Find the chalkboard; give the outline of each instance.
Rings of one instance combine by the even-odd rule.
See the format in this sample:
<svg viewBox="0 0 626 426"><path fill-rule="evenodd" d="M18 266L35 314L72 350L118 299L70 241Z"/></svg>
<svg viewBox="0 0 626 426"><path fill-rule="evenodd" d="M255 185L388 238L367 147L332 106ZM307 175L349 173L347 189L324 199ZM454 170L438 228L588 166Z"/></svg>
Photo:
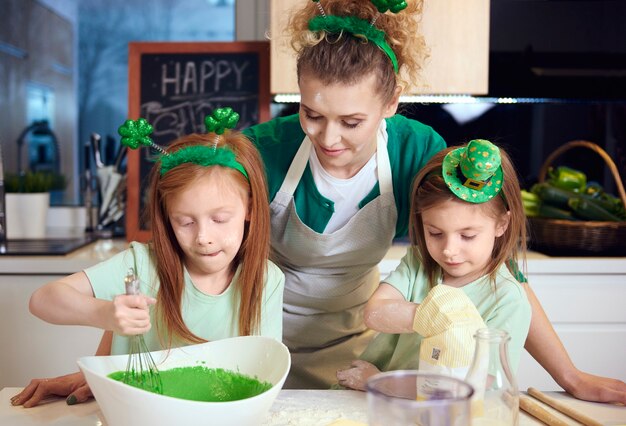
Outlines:
<svg viewBox="0 0 626 426"><path fill-rule="evenodd" d="M159 145L166 146L178 137L188 134L205 132L204 117L216 108L230 106L240 114L239 130L270 119L269 69L269 42L169 43L137 42L129 44L129 119L145 118L154 128L152 139ZM126 226L126 234L129 241L147 241L150 237L149 225L142 219L147 193L146 189L149 173L152 167L155 153L147 149L129 150L128 159Z"/></svg>

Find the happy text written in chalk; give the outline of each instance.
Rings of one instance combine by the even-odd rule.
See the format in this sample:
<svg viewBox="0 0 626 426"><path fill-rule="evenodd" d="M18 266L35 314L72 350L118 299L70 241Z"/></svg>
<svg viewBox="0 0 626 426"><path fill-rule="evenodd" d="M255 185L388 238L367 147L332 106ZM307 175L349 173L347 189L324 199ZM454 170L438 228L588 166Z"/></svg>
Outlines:
<svg viewBox="0 0 626 426"><path fill-rule="evenodd" d="M178 62L171 62L161 65L161 96L170 96L193 95L222 91L225 85L230 90L240 90L242 86L243 74L248 66L248 61L242 63L234 61L224 60L204 60L197 62L192 61Z"/></svg>

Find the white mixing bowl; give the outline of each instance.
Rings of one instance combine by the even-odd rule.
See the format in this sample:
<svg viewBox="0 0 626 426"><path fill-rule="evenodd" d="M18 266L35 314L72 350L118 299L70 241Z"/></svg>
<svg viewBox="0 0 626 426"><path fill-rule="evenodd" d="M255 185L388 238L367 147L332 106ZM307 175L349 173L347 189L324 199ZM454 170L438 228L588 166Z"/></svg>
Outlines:
<svg viewBox="0 0 626 426"><path fill-rule="evenodd" d="M225 402L201 402L175 398L149 392L132 387L107 377L112 372L125 370L128 355L81 357L78 362L109 426L140 425L160 426L183 425L231 425L235 426L258 425L262 423L284 382L290 368L291 359L287 347L275 339L258 336L243 336L173 349L169 351L157 351L151 353L160 370L164 370L173 368L197 366L200 361L206 368L221 368L234 371L254 377L263 382L268 382L273 385L268 391L253 397L241 400Z"/></svg>

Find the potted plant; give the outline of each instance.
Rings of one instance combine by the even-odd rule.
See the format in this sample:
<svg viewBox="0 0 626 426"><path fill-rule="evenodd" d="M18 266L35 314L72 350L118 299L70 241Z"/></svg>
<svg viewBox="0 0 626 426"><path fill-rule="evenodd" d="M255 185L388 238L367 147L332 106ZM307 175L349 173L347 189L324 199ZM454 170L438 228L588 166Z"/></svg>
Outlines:
<svg viewBox="0 0 626 426"><path fill-rule="evenodd" d="M46 237L46 223L48 210L50 202L50 191L65 188L66 182L64 176L55 173L38 171L19 174L7 174L4 182L6 194L6 230L8 239L40 239Z"/></svg>

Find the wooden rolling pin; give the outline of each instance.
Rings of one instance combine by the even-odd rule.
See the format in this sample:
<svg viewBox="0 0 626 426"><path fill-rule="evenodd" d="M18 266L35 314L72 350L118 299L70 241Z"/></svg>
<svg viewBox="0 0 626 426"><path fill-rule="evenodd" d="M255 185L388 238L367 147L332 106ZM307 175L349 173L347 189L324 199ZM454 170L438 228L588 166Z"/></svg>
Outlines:
<svg viewBox="0 0 626 426"><path fill-rule="evenodd" d="M546 410L530 398L524 396L520 396L519 404L520 408L532 416L549 426L568 426L568 424L555 416L551 413Z"/></svg>
<svg viewBox="0 0 626 426"><path fill-rule="evenodd" d="M602 426L602 424L595 420L580 412L569 407L565 404L553 398L546 395L540 391L532 387L527 390L528 394L550 406L556 410L570 417L587 426Z"/></svg>

